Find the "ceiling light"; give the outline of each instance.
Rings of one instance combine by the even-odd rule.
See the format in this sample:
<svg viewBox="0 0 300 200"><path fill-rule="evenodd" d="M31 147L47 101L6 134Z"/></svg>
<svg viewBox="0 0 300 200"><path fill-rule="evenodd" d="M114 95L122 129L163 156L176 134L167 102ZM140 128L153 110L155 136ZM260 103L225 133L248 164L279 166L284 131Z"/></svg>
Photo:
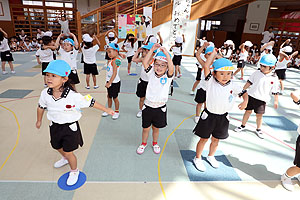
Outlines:
<svg viewBox="0 0 300 200"><path fill-rule="evenodd" d="M279 9L277 8L279 7L270 7L270 9L275 10Z"/></svg>

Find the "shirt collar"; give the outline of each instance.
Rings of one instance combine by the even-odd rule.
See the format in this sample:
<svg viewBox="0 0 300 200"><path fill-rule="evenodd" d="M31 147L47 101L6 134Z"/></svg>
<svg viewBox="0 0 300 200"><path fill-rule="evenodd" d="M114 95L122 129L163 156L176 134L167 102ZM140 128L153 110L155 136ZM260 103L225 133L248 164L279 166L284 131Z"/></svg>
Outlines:
<svg viewBox="0 0 300 200"><path fill-rule="evenodd" d="M68 87L66 87L63 91L61 95L61 98L66 98L70 91L70 88ZM50 87L47 91L47 92L49 95L53 95L53 89L51 88Z"/></svg>

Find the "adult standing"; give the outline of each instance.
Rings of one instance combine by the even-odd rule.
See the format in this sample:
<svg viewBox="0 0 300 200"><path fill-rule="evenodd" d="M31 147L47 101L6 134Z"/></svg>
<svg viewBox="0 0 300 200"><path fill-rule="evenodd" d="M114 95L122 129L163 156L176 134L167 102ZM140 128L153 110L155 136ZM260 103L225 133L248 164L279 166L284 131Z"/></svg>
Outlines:
<svg viewBox="0 0 300 200"><path fill-rule="evenodd" d="M42 39L43 35L44 35L44 31L40 31L42 30L38 28L37 31L37 37L36 35L37 40Z"/></svg>
<svg viewBox="0 0 300 200"><path fill-rule="evenodd" d="M138 48L140 48L141 47L143 42L147 36L147 28L150 24L152 20L148 16L149 20L148 19L146 23L146 16L142 16L141 18L141 22L138 24L137 25L138 35L137 39L138 37Z"/></svg>
<svg viewBox="0 0 300 200"><path fill-rule="evenodd" d="M65 15L62 15L60 20L57 15L57 20L58 22L61 26L61 33L65 34L63 35L68 35L69 32L70 34L69 25L69 21L66 17Z"/></svg>
<svg viewBox="0 0 300 200"><path fill-rule="evenodd" d="M266 31L262 32L263 38L261 41L261 44L262 46L270 41L271 38L274 38L273 28L271 25L268 29L268 31Z"/></svg>

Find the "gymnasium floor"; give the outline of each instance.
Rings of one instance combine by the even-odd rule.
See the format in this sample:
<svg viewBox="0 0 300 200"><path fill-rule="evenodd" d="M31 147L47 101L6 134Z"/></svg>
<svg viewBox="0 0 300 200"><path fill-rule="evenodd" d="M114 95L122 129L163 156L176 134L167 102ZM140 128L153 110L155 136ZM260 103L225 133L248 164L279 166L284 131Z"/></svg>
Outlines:
<svg viewBox="0 0 300 200"><path fill-rule="evenodd" d="M120 71L121 80L120 107L120 118L114 122L111 117L101 118L101 111L91 108L85 109L80 122L85 144L76 153L78 160L78 166L87 176L87 183L75 191L63 191L57 185L57 181L61 175L69 171L69 166L65 166L59 169L53 169L53 163L60 159L60 155L50 147L49 138L48 121L45 114L41 129L37 130L35 126L37 105L40 93L43 88L41 69L36 66L35 52L13 54L16 74L0 75L0 180L0 200L36 200L103 199L108 200L113 199L136 200L191 199L211 200L216 199L241 199L245 200L256 199L296 199L300 194L299 182L294 180L295 192L288 192L280 185L280 176L286 169L292 165L297 134L296 130L299 123L299 106L295 105L289 97L290 92L299 88L300 81L299 77L300 71L295 69L289 69L287 73L286 90L279 100L279 108L275 110L272 103L268 104L264 118L263 130L266 134L265 139L258 138L255 134L255 115L251 116L246 131L239 133L232 131L235 127L239 126L244 112L237 110L237 104L230 114L230 137L220 143L217 153L216 158L221 164L219 169L214 169L206 162L207 172L200 172L195 169L192 163L198 138L191 133L195 125L192 115L195 111L194 97L189 94L192 85L197 71L194 58L186 57L182 60L183 77L175 81L174 94L168 98L168 126L160 131L159 143L162 149L167 140L164 152L160 155L155 155L149 145L143 155L136 155L136 149L141 141L141 119L135 118L138 110L138 99L135 94L137 80L139 76L127 76L126 59L122 64ZM90 93L99 103L106 104L106 90L104 86L105 75L104 64L104 52L98 52L97 58L100 74L97 79L100 87L96 90L92 89L86 91L82 64L78 64L81 83L77 88L80 93L85 94ZM234 80L243 85L248 76L255 71L255 66L247 66L245 71L246 75L244 81ZM133 63L132 72L140 74L140 67ZM208 144L203 156L207 156Z"/></svg>

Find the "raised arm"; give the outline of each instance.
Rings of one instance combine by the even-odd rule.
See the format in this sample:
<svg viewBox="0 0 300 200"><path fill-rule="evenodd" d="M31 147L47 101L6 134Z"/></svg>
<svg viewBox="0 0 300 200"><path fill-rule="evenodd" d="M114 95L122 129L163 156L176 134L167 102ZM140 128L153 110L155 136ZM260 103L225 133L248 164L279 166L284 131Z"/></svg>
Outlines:
<svg viewBox="0 0 300 200"><path fill-rule="evenodd" d="M0 30L3 34L5 38L8 38L8 35L1 27Z"/></svg>
<svg viewBox="0 0 300 200"><path fill-rule="evenodd" d="M157 32L158 38L159 36L160 44L162 45L163 44L163 40L161 36L160 32Z"/></svg>
<svg viewBox="0 0 300 200"><path fill-rule="evenodd" d="M169 53L168 52L165 47L162 47L160 48L162 52L166 55L168 67L168 77L172 77L174 73L174 66L171 58Z"/></svg>
<svg viewBox="0 0 300 200"><path fill-rule="evenodd" d="M266 49L267 46L272 46L272 48L275 44L275 42L273 41L271 41L263 45L260 49L261 52L265 51L263 50Z"/></svg>
<svg viewBox="0 0 300 200"><path fill-rule="evenodd" d="M183 39L183 43L185 43L185 37L183 33L182 35Z"/></svg>
<svg viewBox="0 0 300 200"><path fill-rule="evenodd" d="M296 57L294 56L298 55L298 51L296 51L292 53L290 57L291 58Z"/></svg>
<svg viewBox="0 0 300 200"><path fill-rule="evenodd" d="M211 54L207 60L204 65L204 74L206 78L211 72L210 69L210 67L217 55L217 51L215 48L214 50Z"/></svg>
<svg viewBox="0 0 300 200"><path fill-rule="evenodd" d="M154 44L145 57L142 61L142 63L145 69L148 69L150 61L151 58L153 53L154 53L154 51L161 47L161 45L157 43L155 44Z"/></svg>
<svg viewBox="0 0 300 200"><path fill-rule="evenodd" d="M96 41L98 46L100 47L100 42L96 35L93 35L93 37Z"/></svg>
<svg viewBox="0 0 300 200"><path fill-rule="evenodd" d="M142 62L142 58L139 58L139 54L142 53L142 48L140 47L135 53L132 59L133 62L139 62L137 63Z"/></svg>
<svg viewBox="0 0 300 200"><path fill-rule="evenodd" d="M284 45L289 43L289 42L292 40L288 39L280 45L280 49L283 48Z"/></svg>
<svg viewBox="0 0 300 200"><path fill-rule="evenodd" d="M61 37L65 34L61 33L57 38L55 44L56 49L58 49L60 45L60 43Z"/></svg>
<svg viewBox="0 0 300 200"><path fill-rule="evenodd" d="M76 36L72 33L70 31L69 35L71 35L73 37L75 49L78 49L79 47L79 43Z"/></svg>
<svg viewBox="0 0 300 200"><path fill-rule="evenodd" d="M209 44L208 42L205 42L200 48L197 52L196 55L196 57L201 66L204 67L205 63L204 61L200 56L204 49L205 48L210 45Z"/></svg>

